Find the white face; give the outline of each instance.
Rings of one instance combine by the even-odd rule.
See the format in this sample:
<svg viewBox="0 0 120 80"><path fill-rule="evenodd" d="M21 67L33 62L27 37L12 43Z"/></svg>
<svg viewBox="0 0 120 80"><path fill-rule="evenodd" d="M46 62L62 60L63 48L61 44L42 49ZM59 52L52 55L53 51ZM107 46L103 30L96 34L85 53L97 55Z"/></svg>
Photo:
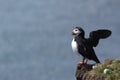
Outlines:
<svg viewBox="0 0 120 80"><path fill-rule="evenodd" d="M82 32L78 29L74 29L73 31L74 35L75 33L76 35L81 33Z"/></svg>

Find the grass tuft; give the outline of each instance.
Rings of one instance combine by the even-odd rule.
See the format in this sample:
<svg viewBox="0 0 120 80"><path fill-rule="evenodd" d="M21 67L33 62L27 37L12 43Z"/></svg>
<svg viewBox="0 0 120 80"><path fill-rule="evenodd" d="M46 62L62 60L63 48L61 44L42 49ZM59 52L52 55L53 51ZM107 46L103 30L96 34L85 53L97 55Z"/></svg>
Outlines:
<svg viewBox="0 0 120 80"><path fill-rule="evenodd" d="M106 78L106 80L120 80L120 58L113 60L111 64L105 65L107 64L97 64L94 66L98 66L96 67L89 73L94 74L100 76L105 76Z"/></svg>

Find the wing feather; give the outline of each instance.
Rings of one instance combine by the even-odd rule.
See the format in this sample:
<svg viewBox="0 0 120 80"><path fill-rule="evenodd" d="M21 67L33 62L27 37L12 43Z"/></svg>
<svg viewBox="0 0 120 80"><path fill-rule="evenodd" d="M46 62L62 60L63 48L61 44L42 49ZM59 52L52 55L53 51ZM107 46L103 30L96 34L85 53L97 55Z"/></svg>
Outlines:
<svg viewBox="0 0 120 80"><path fill-rule="evenodd" d="M110 36L112 32L109 30L103 29L99 29L101 30L98 30L90 32L89 39L90 42L93 47L96 47L99 42L100 39L104 39Z"/></svg>

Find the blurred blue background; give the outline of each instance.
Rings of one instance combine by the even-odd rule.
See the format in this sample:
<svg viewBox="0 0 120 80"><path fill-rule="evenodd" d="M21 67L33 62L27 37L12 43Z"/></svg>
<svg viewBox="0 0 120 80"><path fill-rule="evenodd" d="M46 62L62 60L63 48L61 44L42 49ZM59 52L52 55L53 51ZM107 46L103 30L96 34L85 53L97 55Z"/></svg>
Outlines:
<svg viewBox="0 0 120 80"><path fill-rule="evenodd" d="M107 39L103 40L100 41L99 45L95 49L96 53L99 58L101 62L106 58L110 58L114 59L115 58L120 57L120 22L120 0L66 0L0 0L0 80L75 80L75 71L77 62L82 59L81 57L72 52L71 47L71 43L72 37L70 34L71 30L76 26L80 26L84 29L86 33L86 37L88 37L90 31L103 28L112 30L112 36Z"/></svg>

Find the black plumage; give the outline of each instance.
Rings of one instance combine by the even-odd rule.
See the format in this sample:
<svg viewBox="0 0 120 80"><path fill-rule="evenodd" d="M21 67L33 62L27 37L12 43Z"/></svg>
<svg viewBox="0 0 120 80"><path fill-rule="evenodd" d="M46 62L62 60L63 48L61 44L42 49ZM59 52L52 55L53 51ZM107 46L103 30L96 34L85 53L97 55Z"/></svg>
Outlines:
<svg viewBox="0 0 120 80"><path fill-rule="evenodd" d="M74 35L74 37L72 43L72 47L73 51L75 51L79 54L83 56L83 61L84 63L86 59L92 60L96 62L96 63L100 63L99 59L97 57L93 48L94 46L95 48L98 44L100 39L104 39L110 36L111 35L111 31L106 29L102 29L90 32L89 37L90 38L85 38L85 34L84 30L80 27L74 27L76 28L72 31L72 35Z"/></svg>

